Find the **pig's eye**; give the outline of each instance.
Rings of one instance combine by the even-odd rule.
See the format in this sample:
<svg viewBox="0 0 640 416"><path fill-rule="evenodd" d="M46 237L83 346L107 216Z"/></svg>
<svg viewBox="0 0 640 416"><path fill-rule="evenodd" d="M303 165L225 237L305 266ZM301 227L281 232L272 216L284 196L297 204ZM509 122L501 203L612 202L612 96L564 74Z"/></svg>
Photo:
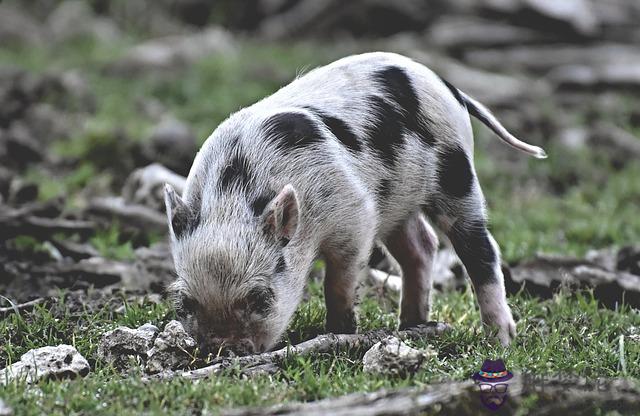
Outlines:
<svg viewBox="0 0 640 416"><path fill-rule="evenodd" d="M194 314L198 305L196 300L193 298L189 296L185 296L182 298L181 305L182 312L186 314Z"/></svg>
<svg viewBox="0 0 640 416"><path fill-rule="evenodd" d="M274 302L274 294L271 288L260 288L251 290L247 296L247 302L249 311L263 315L267 314Z"/></svg>

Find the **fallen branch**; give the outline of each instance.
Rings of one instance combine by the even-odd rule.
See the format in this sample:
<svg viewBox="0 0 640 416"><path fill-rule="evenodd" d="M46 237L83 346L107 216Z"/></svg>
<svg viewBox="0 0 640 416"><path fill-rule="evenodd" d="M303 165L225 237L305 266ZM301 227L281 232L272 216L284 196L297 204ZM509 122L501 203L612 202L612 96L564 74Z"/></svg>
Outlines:
<svg viewBox="0 0 640 416"><path fill-rule="evenodd" d="M19 235L29 235L38 238L48 238L55 234L60 232L71 233L77 233L84 237L93 234L95 227L94 222L74 220L61 218L53 218L41 216L42 215L52 214L57 215L54 208L46 204L32 204L20 209L14 209L0 204L0 234L5 238L10 238Z"/></svg>
<svg viewBox="0 0 640 416"><path fill-rule="evenodd" d="M133 290L149 290L154 284L162 286L174 278L174 267L167 244L158 244L148 248L140 248L135 251L135 258L131 260L114 260L96 256L85 258L78 261L52 262L29 268L32 274L61 276L92 284L99 288L114 284L118 284L125 288Z"/></svg>
<svg viewBox="0 0 640 416"><path fill-rule="evenodd" d="M418 327L400 331L376 330L360 334L325 334L293 346L288 346L278 350L261 354L234 358L221 358L209 366L191 371L182 373L183 377L190 379L200 379L215 375L226 369L239 367L245 372L260 367L272 369L274 364L278 365L286 358L290 356L303 356L326 353L333 353L339 350L359 350L363 354L376 343L390 335L394 335L402 339L422 339L437 336L449 329L448 324L433 322Z"/></svg>
<svg viewBox="0 0 640 416"><path fill-rule="evenodd" d="M526 292L539 297L549 298L561 287L566 287L574 289L593 289L594 297L605 306L615 308L617 304L624 303L635 308L640 307L640 276L628 272L624 270L612 270L590 261L572 257L552 256L538 256L533 259L510 269L505 269L505 285L508 293L515 293L523 288Z"/></svg>
<svg viewBox="0 0 640 416"><path fill-rule="evenodd" d="M401 277L378 269L370 268L368 276L370 280L373 284L377 286L381 286L385 288L395 292L399 292L402 288L402 279Z"/></svg>
<svg viewBox="0 0 640 416"><path fill-rule="evenodd" d="M149 231L165 232L167 227L165 215L155 210L144 205L136 204L128 204L122 197L106 197L102 198L95 198L90 201L88 210L92 214L100 216L115 217L123 224L138 229Z"/></svg>
<svg viewBox="0 0 640 416"><path fill-rule="evenodd" d="M381 390L370 393L358 393L312 402L293 403L266 407L228 410L222 414L236 416L287 415L298 414L308 416L343 415L360 416L420 414L432 411L439 414L494 414L482 405L479 387L470 381L432 385L425 388L408 388L396 390ZM532 398L535 405L535 413L544 415L567 414L592 414L597 411L615 410L624 414L633 414L640 406L640 389L631 382L623 379L602 379L595 381L580 379L558 381L547 379L543 381L516 375L508 384L505 403L498 409L505 414L514 414L518 411L531 410Z"/></svg>
<svg viewBox="0 0 640 416"><path fill-rule="evenodd" d="M0 317L4 318L9 315L13 313L19 313L20 311L24 311L32 309L36 305L44 303L47 300L44 298L38 298L33 300L26 302L18 304L13 304L8 307L4 307L0 308Z"/></svg>

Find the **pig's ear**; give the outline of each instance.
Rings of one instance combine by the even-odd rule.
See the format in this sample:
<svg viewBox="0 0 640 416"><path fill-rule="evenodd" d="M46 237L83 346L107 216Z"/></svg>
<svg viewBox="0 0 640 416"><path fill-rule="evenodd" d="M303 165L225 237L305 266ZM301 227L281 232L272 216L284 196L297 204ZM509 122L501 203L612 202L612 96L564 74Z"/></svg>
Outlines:
<svg viewBox="0 0 640 416"><path fill-rule="evenodd" d="M280 192L267 206L262 216L265 230L272 235L284 245L288 244L295 234L299 221L299 204L296 192L292 185L287 184Z"/></svg>
<svg viewBox="0 0 640 416"><path fill-rule="evenodd" d="M172 238L178 238L183 235L188 228L190 221L193 216L191 210L170 184L165 184L164 191L164 196L169 228Z"/></svg>

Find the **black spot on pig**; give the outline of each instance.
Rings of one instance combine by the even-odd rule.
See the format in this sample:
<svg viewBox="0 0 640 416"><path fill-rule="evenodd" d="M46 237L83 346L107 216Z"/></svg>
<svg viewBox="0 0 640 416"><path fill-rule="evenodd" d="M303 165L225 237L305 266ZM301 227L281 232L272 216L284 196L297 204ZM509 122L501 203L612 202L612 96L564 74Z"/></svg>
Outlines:
<svg viewBox="0 0 640 416"><path fill-rule="evenodd" d="M311 119L305 115L300 113L286 112L274 115L265 121L263 127L268 137L280 148L299 148L308 146L322 141L322 136L320 131Z"/></svg>
<svg viewBox="0 0 640 416"><path fill-rule="evenodd" d="M368 99L371 105L372 112L376 115L376 119L369 129L367 137L367 141L378 156L388 165L392 165L396 163L398 147L404 142L403 126L404 128L404 118L399 110L380 97L373 96Z"/></svg>
<svg viewBox="0 0 640 416"><path fill-rule="evenodd" d="M391 181L388 179L383 179L379 184L376 189L376 193L379 202L382 202L386 201L391 193Z"/></svg>
<svg viewBox="0 0 640 416"><path fill-rule="evenodd" d="M448 235L457 253L464 265L474 285L484 285L497 282L494 270L498 257L491 243L485 221L475 221L454 226Z"/></svg>
<svg viewBox="0 0 640 416"><path fill-rule="evenodd" d="M397 104L397 110L400 114L405 128L415 133L426 145L433 145L435 141L435 136L431 130L427 118L421 108L418 96L409 77L403 69L395 66L391 66L376 72L375 77L378 84L385 91L388 98Z"/></svg>
<svg viewBox="0 0 640 416"><path fill-rule="evenodd" d="M445 79L441 77L439 77L441 80L445 85L451 92L458 102L465 108L466 108L466 103L461 95L459 90Z"/></svg>
<svg viewBox="0 0 640 416"><path fill-rule="evenodd" d="M438 181L440 189L449 196L459 198L466 196L471 190L474 178L474 175L470 163L464 150L458 147L449 147L443 149L439 159Z"/></svg>
<svg viewBox="0 0 640 416"><path fill-rule="evenodd" d="M275 272L277 273L281 273L285 271L287 266L283 255L281 254L278 259L277 264L276 262Z"/></svg>
<svg viewBox="0 0 640 416"><path fill-rule="evenodd" d="M331 116L313 107L306 107L312 112L317 115L337 139L348 149L355 153L361 151L361 145L358 138L345 121L339 118Z"/></svg>
<svg viewBox="0 0 640 416"><path fill-rule="evenodd" d="M276 195L274 192L269 192L259 196L250 203L250 206L254 216L258 216L262 214L264 210L270 201L274 199Z"/></svg>
<svg viewBox="0 0 640 416"><path fill-rule="evenodd" d="M223 192L227 191L233 188L246 188L251 180L251 175L248 163L244 156L236 153L229 161L222 171L219 180L219 189Z"/></svg>
<svg viewBox="0 0 640 416"><path fill-rule="evenodd" d="M416 121L419 109L419 101L410 80L404 70L398 67L392 66L376 72L375 77L377 82L386 92L393 101L395 101L400 108L399 110L404 113L405 123L410 130L415 130L417 123Z"/></svg>

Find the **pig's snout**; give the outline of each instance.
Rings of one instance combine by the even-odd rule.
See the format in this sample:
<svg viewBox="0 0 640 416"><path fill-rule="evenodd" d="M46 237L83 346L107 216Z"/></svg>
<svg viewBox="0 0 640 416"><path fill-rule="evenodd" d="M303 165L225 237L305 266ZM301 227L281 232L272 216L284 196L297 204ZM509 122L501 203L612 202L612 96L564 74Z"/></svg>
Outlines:
<svg viewBox="0 0 640 416"><path fill-rule="evenodd" d="M210 338L206 339L200 339L199 345L200 349L204 354L224 355L240 355L238 356L253 354L259 351L258 349L253 341L249 339L242 339L236 340L217 338Z"/></svg>

